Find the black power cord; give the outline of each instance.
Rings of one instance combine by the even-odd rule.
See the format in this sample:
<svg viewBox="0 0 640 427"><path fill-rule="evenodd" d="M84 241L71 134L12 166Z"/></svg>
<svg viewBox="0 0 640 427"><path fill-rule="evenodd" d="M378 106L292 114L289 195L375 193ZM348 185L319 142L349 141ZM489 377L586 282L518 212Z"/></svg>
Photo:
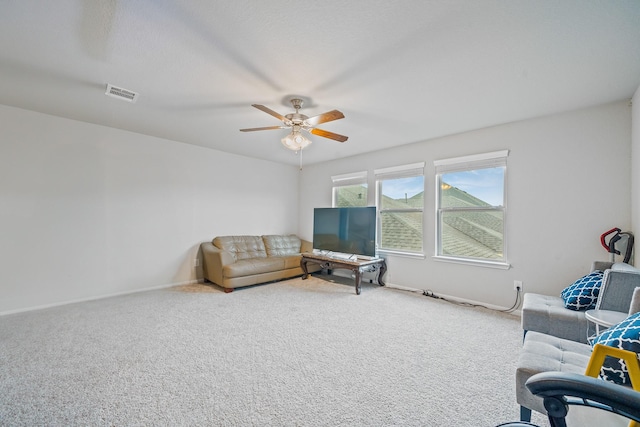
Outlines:
<svg viewBox="0 0 640 427"><path fill-rule="evenodd" d="M498 312L510 313L518 309L521 303L521 290L519 286L516 291L516 298L513 304L510 308L506 309L496 309L485 306L480 304L476 304L456 301L453 301L437 295L430 290L423 291L423 295L431 298L438 299L454 304L462 306L471 307L479 307Z"/></svg>

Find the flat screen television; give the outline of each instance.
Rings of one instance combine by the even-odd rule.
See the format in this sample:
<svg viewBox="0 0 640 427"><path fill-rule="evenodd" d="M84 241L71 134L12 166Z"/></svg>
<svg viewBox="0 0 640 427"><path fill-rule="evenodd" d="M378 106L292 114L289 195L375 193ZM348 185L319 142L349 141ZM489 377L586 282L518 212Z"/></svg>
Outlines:
<svg viewBox="0 0 640 427"><path fill-rule="evenodd" d="M314 250L360 255L372 257L376 257L376 207L369 207L314 208L313 246Z"/></svg>

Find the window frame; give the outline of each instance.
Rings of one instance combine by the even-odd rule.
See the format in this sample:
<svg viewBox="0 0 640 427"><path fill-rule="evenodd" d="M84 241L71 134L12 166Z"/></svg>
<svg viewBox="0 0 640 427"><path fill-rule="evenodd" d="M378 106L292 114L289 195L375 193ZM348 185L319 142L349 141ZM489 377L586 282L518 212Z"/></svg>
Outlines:
<svg viewBox="0 0 640 427"><path fill-rule="evenodd" d="M436 199L435 208L435 253L433 257L435 260L502 269L509 269L510 265L508 261L507 216L507 195L508 173L507 161L509 150L501 150L499 151L439 160L434 161L435 173L435 195ZM444 214L452 212L479 212L482 211L502 212L502 259L495 259L468 257L442 254L443 229L442 220ZM445 208L441 206L442 198L442 176L448 173L470 171L493 168L504 167L503 182L503 204L498 206L492 205L485 207L449 207Z"/></svg>
<svg viewBox="0 0 640 427"><path fill-rule="evenodd" d="M369 206L368 201L368 171L359 171L361 172L356 172L337 175L331 177L333 185L332 188L332 207L337 207L337 190L341 187L364 185L367 190L365 197L364 204L362 207ZM359 205L353 207L361 207Z"/></svg>
<svg viewBox="0 0 640 427"><path fill-rule="evenodd" d="M424 172L425 162L416 163L379 169L374 170L375 184L375 202L377 210L377 220L376 241L378 253L399 255L408 257L425 258L425 206L424 193L426 189ZM382 247L382 217L384 213L392 213L394 212L403 213L418 212L422 213L421 231L422 235L421 247L421 251L413 251L408 249L388 248ZM404 178L418 177L422 177L423 189L423 201L422 208L388 209L382 209L381 203L382 197L382 185L385 180L390 180Z"/></svg>

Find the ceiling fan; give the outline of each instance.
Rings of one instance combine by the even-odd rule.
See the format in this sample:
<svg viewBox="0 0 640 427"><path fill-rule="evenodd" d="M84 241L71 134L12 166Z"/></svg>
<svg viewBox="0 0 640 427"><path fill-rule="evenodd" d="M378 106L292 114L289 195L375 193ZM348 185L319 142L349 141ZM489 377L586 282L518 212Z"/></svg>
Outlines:
<svg viewBox="0 0 640 427"><path fill-rule="evenodd" d="M303 104L303 100L299 98L292 98L290 101L296 112L285 115L284 116L272 110L265 106L257 104L252 104L252 106L275 117L284 123L280 126L274 126L240 129L240 131L245 132L291 128L293 130L282 141L283 145L287 148L297 152L308 146L312 142L300 134L302 130L307 131L312 134L342 142L346 141L349 137L317 128L316 125L344 118L344 114L338 110L334 110L311 117L298 113Z"/></svg>

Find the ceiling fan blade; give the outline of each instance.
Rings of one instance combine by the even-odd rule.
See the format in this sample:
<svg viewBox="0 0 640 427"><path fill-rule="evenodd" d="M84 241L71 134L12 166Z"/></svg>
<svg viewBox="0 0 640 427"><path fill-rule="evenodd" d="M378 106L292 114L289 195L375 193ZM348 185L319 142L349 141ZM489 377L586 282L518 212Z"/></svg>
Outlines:
<svg viewBox="0 0 640 427"><path fill-rule="evenodd" d="M273 116L286 123L287 122L287 118L280 114L272 110L265 106L257 104L252 104L252 106L256 108Z"/></svg>
<svg viewBox="0 0 640 427"><path fill-rule="evenodd" d="M345 117L343 113L337 110L333 110L328 112L311 117L304 121L310 126L314 126L319 124L341 119Z"/></svg>
<svg viewBox="0 0 640 427"><path fill-rule="evenodd" d="M244 129L240 129L240 131L244 132L257 131L266 130L285 129L288 127L284 126L270 126L268 127L248 128Z"/></svg>
<svg viewBox="0 0 640 427"><path fill-rule="evenodd" d="M347 141L348 137L346 136L327 131L321 129L313 128L308 131L312 134L323 137L339 141L339 142L343 142Z"/></svg>

